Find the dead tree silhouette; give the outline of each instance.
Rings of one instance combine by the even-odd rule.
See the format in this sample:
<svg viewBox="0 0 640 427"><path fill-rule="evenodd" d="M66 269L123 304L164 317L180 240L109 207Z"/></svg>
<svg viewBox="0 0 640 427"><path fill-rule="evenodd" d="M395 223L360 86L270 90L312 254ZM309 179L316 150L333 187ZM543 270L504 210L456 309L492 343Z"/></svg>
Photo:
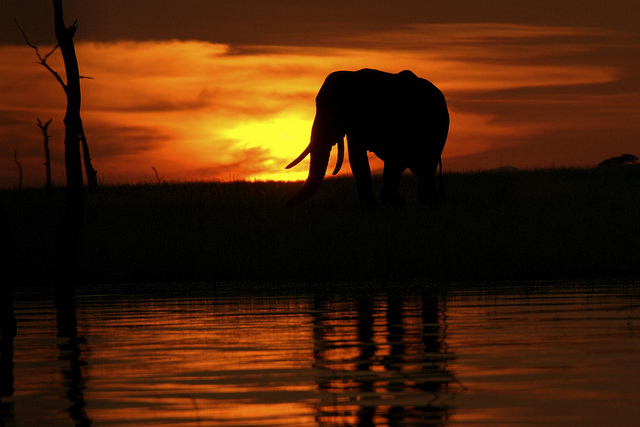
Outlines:
<svg viewBox="0 0 640 427"><path fill-rule="evenodd" d="M81 143L83 150L83 157L88 186L89 189L96 189L98 185L97 175L97 171L93 168L88 145L81 118L80 117L80 90L79 79L90 79L92 77L82 76L79 73L75 51L75 47L72 40L78 27L76 21L72 26L67 29L62 21L62 28L65 29L62 41L58 36L58 32L56 29L56 38L58 43L50 52L43 56L41 54L38 47L30 42L26 34L17 21L16 24L22 34L26 44L34 50L39 60L39 64L46 68L56 79L63 89L67 98L67 105L78 103L78 117L73 121L78 122L70 127L78 131L75 137L76 143ZM67 83L47 62L48 58L60 48L67 73ZM59 8L62 16L62 6L61 1L54 1L54 16ZM65 133L65 146L66 148L67 137ZM65 126L66 128L67 117L65 115ZM73 74L69 74L70 66ZM77 85L75 82L74 79L78 79ZM65 48L61 47L64 42ZM64 39L69 39L71 43L70 42Z"/></svg>
<svg viewBox="0 0 640 427"><path fill-rule="evenodd" d="M81 101L80 78L79 69L73 39L78 27L76 22L68 28L64 22L62 0L53 0L54 10L54 26L56 38L64 61L67 79L66 84L59 79L64 86L67 97L67 106L64 120L65 128L64 144L65 148L65 165L67 185L67 193L66 208L58 227L55 238L54 245L55 268L54 279L56 294L56 305L58 313L58 321L65 316L65 312L68 308L69 301L75 301L75 267L77 256L77 241L84 222L85 208L85 198L83 185L79 138L82 132L82 124L80 116Z"/></svg>
<svg viewBox="0 0 640 427"><path fill-rule="evenodd" d="M46 169L46 181L45 188L47 192L51 191L52 186L51 169L50 151L49 146L49 141L48 128L51 123L53 119L50 120L43 124L41 120L38 117L38 126L41 130L43 134L44 143L45 161L44 165Z"/></svg>
<svg viewBox="0 0 640 427"><path fill-rule="evenodd" d="M22 165L18 159L18 153L17 149L15 150L14 151L14 160L18 168L19 172L19 187L18 187L21 191L23 184L23 172Z"/></svg>

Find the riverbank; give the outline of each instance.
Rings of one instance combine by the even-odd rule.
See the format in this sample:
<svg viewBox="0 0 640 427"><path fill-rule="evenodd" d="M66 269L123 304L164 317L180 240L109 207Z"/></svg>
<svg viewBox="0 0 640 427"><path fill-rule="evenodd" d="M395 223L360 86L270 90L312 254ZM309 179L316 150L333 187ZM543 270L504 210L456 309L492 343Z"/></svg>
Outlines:
<svg viewBox="0 0 640 427"><path fill-rule="evenodd" d="M400 190L407 202L402 209L361 210L351 178L327 179L316 196L296 209L282 208L301 184L276 182L185 183L105 186L94 193L87 193L87 215L79 245L78 275L81 283L224 281L314 282L375 281L445 282L450 281L638 279L640 275L640 167L581 169L551 169L531 171L458 173L446 174L447 202L436 208L426 209L415 204L417 182L411 174L405 174ZM64 205L65 190L57 189L49 195L40 189L0 190L0 204L6 212L5 227L9 228L17 284L47 281L51 270L53 237Z"/></svg>

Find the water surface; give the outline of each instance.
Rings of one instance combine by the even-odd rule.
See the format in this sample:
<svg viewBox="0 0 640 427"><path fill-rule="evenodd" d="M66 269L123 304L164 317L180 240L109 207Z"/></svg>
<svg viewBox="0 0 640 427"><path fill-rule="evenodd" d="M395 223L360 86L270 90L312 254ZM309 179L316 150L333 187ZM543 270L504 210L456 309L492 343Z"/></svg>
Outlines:
<svg viewBox="0 0 640 427"><path fill-rule="evenodd" d="M565 285L435 290L402 289L339 291L325 289L272 293L229 285L204 284L137 287L104 287L78 291L76 313L77 333L61 333L53 299L45 293L16 293L14 306L19 328L15 339L2 345L2 388L0 424L22 426L116 425L121 426L317 426L462 425L635 426L640 418L640 293L634 285L586 286Z"/></svg>

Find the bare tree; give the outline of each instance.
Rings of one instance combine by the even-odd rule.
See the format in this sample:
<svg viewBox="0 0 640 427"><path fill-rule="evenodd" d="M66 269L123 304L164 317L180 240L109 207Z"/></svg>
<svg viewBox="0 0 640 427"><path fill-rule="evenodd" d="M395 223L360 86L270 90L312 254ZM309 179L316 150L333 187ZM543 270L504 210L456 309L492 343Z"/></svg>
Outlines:
<svg viewBox="0 0 640 427"><path fill-rule="evenodd" d="M156 180L157 183L160 184L162 183L162 179L160 178L156 168L153 166L151 167L155 174Z"/></svg>
<svg viewBox="0 0 640 427"><path fill-rule="evenodd" d="M52 187L51 168L49 142L48 128L51 123L53 119L50 120L43 124L41 120L38 117L38 126L41 130L43 134L44 142L45 162L44 164L46 168L46 181L45 188L47 192L50 192Z"/></svg>
<svg viewBox="0 0 640 427"><path fill-rule="evenodd" d="M19 188L21 191L23 184L23 179L22 166L20 162L18 160L17 150L18 149L14 150L14 160L19 170Z"/></svg>
<svg viewBox="0 0 640 427"><path fill-rule="evenodd" d="M63 59L66 72L67 82L62 81L55 73L57 79L64 87L67 100L66 112L64 117L65 133L64 139L67 192L66 208L57 230L54 245L56 302L59 328L62 324L75 324L75 277L77 253L77 241L84 222L85 206L85 199L79 137L82 133L82 123L80 115L81 101L80 78L79 69L73 39L78 28L77 21L72 25L67 27L64 22L62 0L53 0L55 34Z"/></svg>
<svg viewBox="0 0 640 427"><path fill-rule="evenodd" d="M75 91L75 88L70 88L69 83L74 79L70 79L69 70L67 67L67 59L65 59L65 53L62 48L56 31L56 38L58 43L50 52L43 56L40 52L38 47L30 42L25 32L16 20L16 25L22 34L26 44L34 50L39 60L38 63L47 69L56 79L60 84L65 92L68 102L70 97L69 90ZM84 163L86 176L89 189L96 189L98 185L97 175L97 171L93 168L86 136L82 124L82 120L78 117L79 122L77 138L76 141L81 141L84 157ZM60 47L67 73L67 83L62 78L47 62L48 58ZM62 21L63 29L70 34L72 56L75 60L75 48L72 40L77 28L77 20L67 29ZM78 81L77 85L79 94L79 79L92 79L91 77L81 76L78 69L76 60L76 77ZM56 3L60 3L60 10L62 14L62 7L61 2L54 1L54 14L55 16ZM67 56L71 55L67 46ZM81 98L78 94L78 106Z"/></svg>

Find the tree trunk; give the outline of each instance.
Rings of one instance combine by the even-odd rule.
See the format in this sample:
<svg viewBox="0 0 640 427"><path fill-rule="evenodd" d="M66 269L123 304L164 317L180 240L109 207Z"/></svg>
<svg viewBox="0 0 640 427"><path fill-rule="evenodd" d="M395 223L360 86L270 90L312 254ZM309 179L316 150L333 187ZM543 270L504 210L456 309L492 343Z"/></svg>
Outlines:
<svg viewBox="0 0 640 427"><path fill-rule="evenodd" d="M23 184L23 175L22 166L20 162L18 161L17 150L14 150L14 160L18 168L19 172L19 189L22 190Z"/></svg>
<svg viewBox="0 0 640 427"><path fill-rule="evenodd" d="M46 180L45 191L50 192L52 188L51 167L50 155L49 142L48 128L52 121L52 119L43 124L40 119L36 119L38 120L38 125L42 131L44 140L45 163L44 164L46 168Z"/></svg>
<svg viewBox="0 0 640 427"><path fill-rule="evenodd" d="M84 165L85 165L85 172L87 177L87 181L89 190L96 190L98 186L97 175L97 171L92 167L91 156L90 158L89 148L82 124L81 122L80 135L80 139L82 144Z"/></svg>
<svg viewBox="0 0 640 427"><path fill-rule="evenodd" d="M58 321L66 321L59 316L65 316L72 311L75 316L75 272L77 252L77 242L84 219L85 202L79 137L81 133L82 127L80 116L81 98L79 70L73 40L77 27L77 22L67 28L64 23L62 4L62 0L53 0L54 12L55 34L63 57L67 79L65 89L67 100L67 107L64 120L65 128L65 164L67 187L66 209L60 222L55 239L55 274L56 300L58 308ZM68 305L74 310L67 310L61 308Z"/></svg>

